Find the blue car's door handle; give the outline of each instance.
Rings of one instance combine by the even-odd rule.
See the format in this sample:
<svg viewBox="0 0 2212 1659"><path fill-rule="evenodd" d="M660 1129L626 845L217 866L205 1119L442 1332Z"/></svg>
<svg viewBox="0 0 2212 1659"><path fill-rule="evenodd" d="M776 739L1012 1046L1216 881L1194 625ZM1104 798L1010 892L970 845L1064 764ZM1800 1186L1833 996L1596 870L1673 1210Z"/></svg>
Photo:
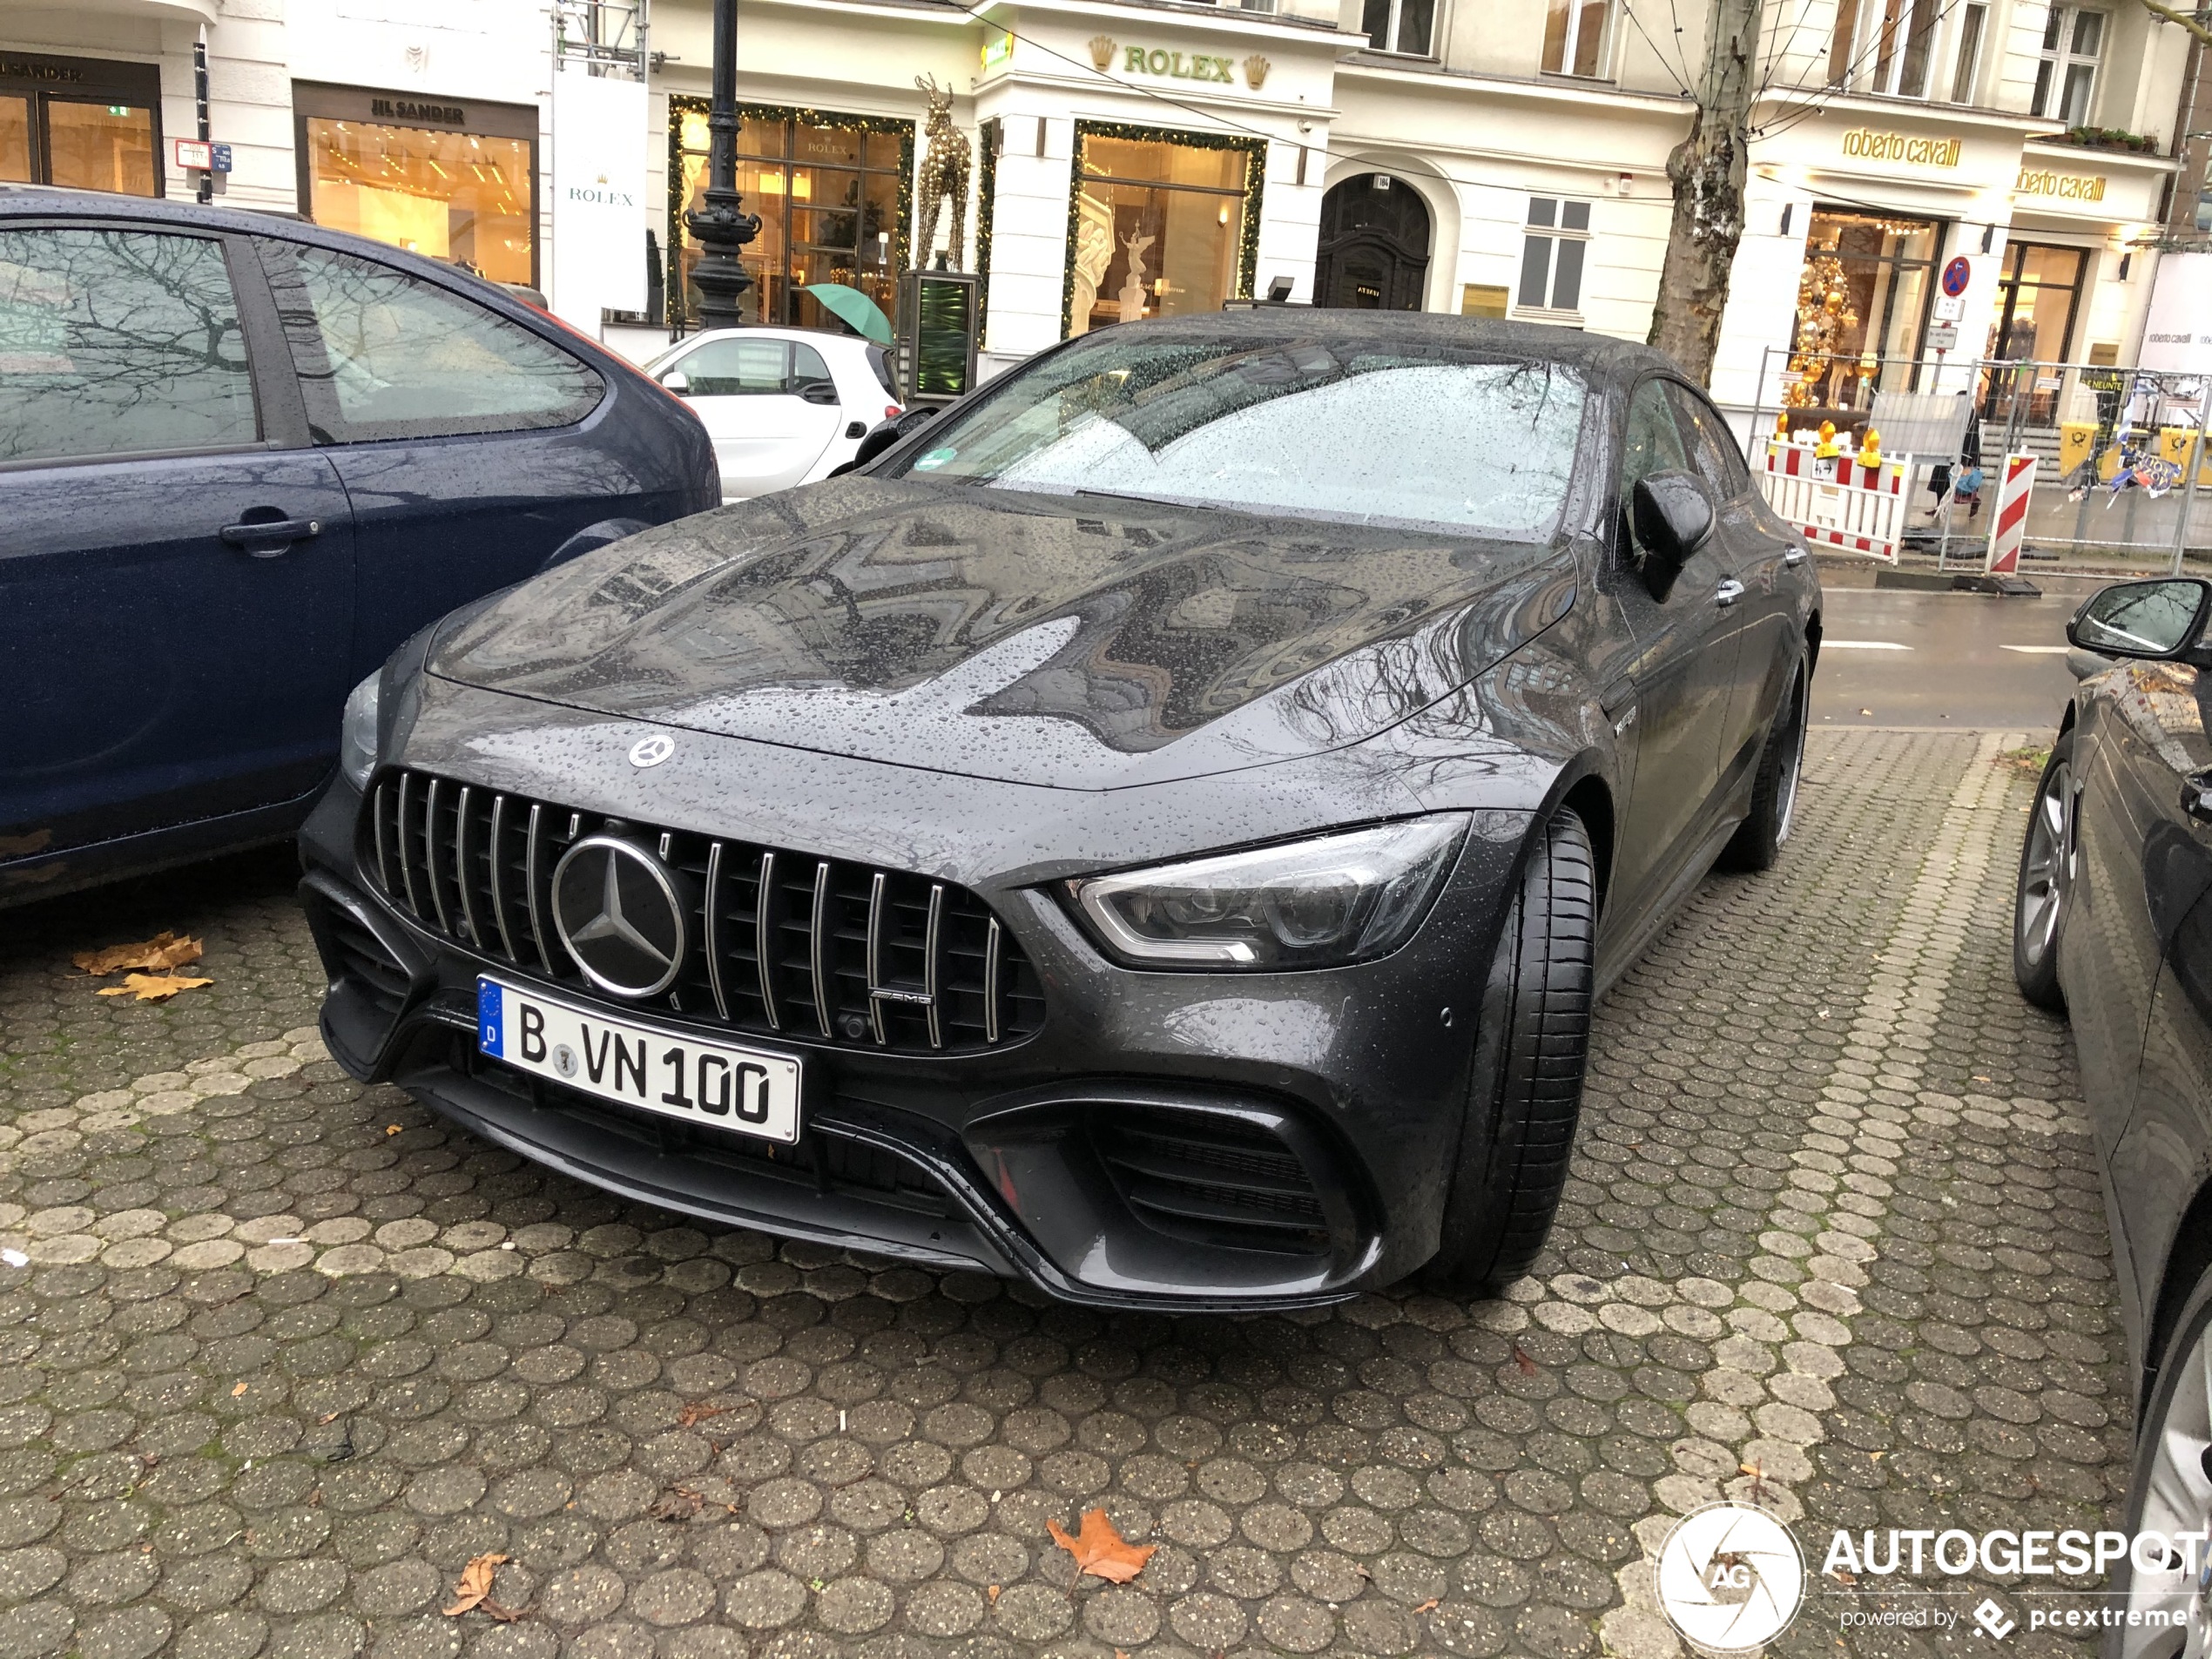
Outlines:
<svg viewBox="0 0 2212 1659"><path fill-rule="evenodd" d="M222 540L230 545L247 549L259 557L275 556L293 543L320 535L321 522L310 518L236 523L221 528L219 533Z"/></svg>

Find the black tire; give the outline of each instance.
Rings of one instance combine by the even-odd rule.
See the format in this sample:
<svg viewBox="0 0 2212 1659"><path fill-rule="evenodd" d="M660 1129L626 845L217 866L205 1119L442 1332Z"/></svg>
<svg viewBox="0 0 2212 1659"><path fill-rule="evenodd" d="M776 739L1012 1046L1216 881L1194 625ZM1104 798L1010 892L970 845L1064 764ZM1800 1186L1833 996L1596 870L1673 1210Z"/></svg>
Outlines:
<svg viewBox="0 0 2212 1659"><path fill-rule="evenodd" d="M2033 1004L2056 1012L2064 1012L2066 1004L2058 974L2060 938L2069 909L2075 870L2075 795L2073 765L2074 733L2070 729L2054 743L2039 783L2022 847L2017 880L2013 941L2013 973L2021 994Z"/></svg>
<svg viewBox="0 0 2212 1659"><path fill-rule="evenodd" d="M1725 870L1761 873L1773 867L1790 833L1799 786L1807 722L1807 674L1802 656L1761 751L1748 815L1723 850L1717 863Z"/></svg>
<svg viewBox="0 0 2212 1659"><path fill-rule="evenodd" d="M2184 1503L2212 1478L2212 1460L2205 1448L2212 1430L2208 1416L2207 1384L2212 1366L2212 1271L2202 1276L2177 1319L2164 1349L2141 1418L2122 1529L2130 1539L2146 1529L2167 1534L2208 1530L2207 1505ZM2112 1631L2103 1648L2109 1659L2176 1659L2191 1636L2202 1641L2205 1611L2197 1591L2197 1575L2180 1550L2174 1550L2162 1570L2143 1572L2126 1552L2111 1569L2109 1605L2142 1612L2155 1608L2191 1609L2191 1628L2122 1624ZM2202 1568L2204 1546L2197 1546L2195 1567Z"/></svg>
<svg viewBox="0 0 2212 1659"><path fill-rule="evenodd" d="M1467 1109L1441 1225L1440 1247L1426 1276L1438 1289L1473 1295L1523 1276L1543 1248L1568 1177L1586 1067L1593 999L1596 900L1595 859L1587 829L1578 813L1563 808L1552 817L1534 846L1503 927L1482 1000Z"/></svg>

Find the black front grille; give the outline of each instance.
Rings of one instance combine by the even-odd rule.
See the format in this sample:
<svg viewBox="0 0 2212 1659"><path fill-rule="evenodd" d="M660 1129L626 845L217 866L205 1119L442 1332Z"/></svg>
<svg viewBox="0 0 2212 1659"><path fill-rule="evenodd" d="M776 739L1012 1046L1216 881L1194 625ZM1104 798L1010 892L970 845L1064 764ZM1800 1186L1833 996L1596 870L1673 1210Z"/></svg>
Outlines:
<svg viewBox="0 0 2212 1659"><path fill-rule="evenodd" d="M388 896L423 926L526 971L585 989L586 981L560 940L550 914L553 872L565 849L586 835L617 833L655 850L690 896L691 941L674 986L640 1004L752 1032L909 1052L954 1052L1003 1047L1034 1034L1044 1016L1042 988L1033 967L983 900L963 888L912 874L649 826L408 770L386 773L373 787L364 816L361 858Z"/></svg>
<svg viewBox="0 0 2212 1659"><path fill-rule="evenodd" d="M1160 1232L1200 1244L1296 1254L1320 1254L1331 1248L1327 1218L1312 1178L1296 1152L1267 1129L1234 1116L1117 1105L1093 1118L1093 1143L1123 1198L1139 1219Z"/></svg>

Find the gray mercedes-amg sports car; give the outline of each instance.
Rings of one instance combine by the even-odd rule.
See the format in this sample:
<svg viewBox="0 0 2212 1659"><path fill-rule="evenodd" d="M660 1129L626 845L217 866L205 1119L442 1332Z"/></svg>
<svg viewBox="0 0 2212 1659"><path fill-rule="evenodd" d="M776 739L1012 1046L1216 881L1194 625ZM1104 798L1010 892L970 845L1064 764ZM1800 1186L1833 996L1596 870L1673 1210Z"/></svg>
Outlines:
<svg viewBox="0 0 2212 1659"><path fill-rule="evenodd" d="M712 1219L923 1262L1023 1276L1061 1297L1113 1306L1244 1308L1325 1301L1424 1269L1457 1285L1497 1284L1535 1261L1566 1177L1593 1001L1719 857L1762 868L1788 833L1818 631L1819 587L1802 540L1766 509L1714 408L1656 353L1565 331L1426 316L1263 309L1102 329L1042 354L836 478L642 533L448 618L405 646L349 705L344 767L304 833L305 897L331 977L322 1022L333 1051L356 1076L393 1081L475 1133L604 1188Z"/></svg>

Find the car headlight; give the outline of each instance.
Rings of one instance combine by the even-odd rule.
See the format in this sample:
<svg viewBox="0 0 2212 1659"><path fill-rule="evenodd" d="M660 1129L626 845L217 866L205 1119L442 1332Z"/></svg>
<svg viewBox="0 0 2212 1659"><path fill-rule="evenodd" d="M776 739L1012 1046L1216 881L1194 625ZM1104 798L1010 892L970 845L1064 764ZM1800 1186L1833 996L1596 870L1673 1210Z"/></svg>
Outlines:
<svg viewBox="0 0 2212 1659"><path fill-rule="evenodd" d="M1069 882L1069 893L1109 951L1139 966L1270 970L1332 966L1385 954L1402 942L1420 922L1452 863L1468 822L1466 814L1448 813L1401 821L1300 842Z"/></svg>
<svg viewBox="0 0 2212 1659"><path fill-rule="evenodd" d="M343 773L357 790L366 791L378 759L380 691L381 670L361 681L350 693L345 705L341 724L340 766Z"/></svg>

